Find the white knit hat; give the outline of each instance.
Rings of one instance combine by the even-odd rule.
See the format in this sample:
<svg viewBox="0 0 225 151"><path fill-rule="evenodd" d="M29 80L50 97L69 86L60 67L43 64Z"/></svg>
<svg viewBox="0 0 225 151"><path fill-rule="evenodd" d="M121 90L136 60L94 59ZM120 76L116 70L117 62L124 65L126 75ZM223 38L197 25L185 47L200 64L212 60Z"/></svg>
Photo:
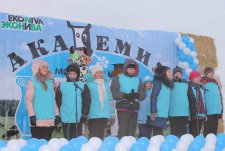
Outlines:
<svg viewBox="0 0 225 151"><path fill-rule="evenodd" d="M33 75L37 74L42 63L48 63L45 61L41 60L37 60L33 62L35 63L32 64L32 71Z"/></svg>
<svg viewBox="0 0 225 151"><path fill-rule="evenodd" d="M103 71L103 67L101 65L97 64L92 66L91 66L90 70L92 75L93 75L98 71Z"/></svg>

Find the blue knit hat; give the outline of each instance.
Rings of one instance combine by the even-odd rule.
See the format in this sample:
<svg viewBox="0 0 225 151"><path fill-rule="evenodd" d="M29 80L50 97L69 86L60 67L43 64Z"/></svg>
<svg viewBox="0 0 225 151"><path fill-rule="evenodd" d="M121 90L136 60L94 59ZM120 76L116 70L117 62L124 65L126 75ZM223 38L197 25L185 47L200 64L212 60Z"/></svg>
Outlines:
<svg viewBox="0 0 225 151"><path fill-rule="evenodd" d="M142 82L144 85L147 81L148 82L152 83L151 78L149 76L145 76L142 80Z"/></svg>

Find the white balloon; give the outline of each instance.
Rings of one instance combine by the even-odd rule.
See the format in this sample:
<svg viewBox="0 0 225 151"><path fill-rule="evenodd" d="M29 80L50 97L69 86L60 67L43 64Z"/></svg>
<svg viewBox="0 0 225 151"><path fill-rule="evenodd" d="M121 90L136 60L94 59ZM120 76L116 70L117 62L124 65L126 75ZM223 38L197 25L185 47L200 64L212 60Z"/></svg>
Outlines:
<svg viewBox="0 0 225 151"><path fill-rule="evenodd" d="M175 43L177 45L181 42L181 38L176 38Z"/></svg>
<svg viewBox="0 0 225 151"><path fill-rule="evenodd" d="M128 151L129 149L127 145L125 143L120 141L120 142L116 144L114 151Z"/></svg>
<svg viewBox="0 0 225 151"><path fill-rule="evenodd" d="M189 55L190 54L188 50L188 48L184 48L186 49L183 49L183 53L186 55Z"/></svg>
<svg viewBox="0 0 225 151"><path fill-rule="evenodd" d="M189 43L190 42L194 43L194 39L190 37L189 39Z"/></svg>
<svg viewBox="0 0 225 151"><path fill-rule="evenodd" d="M52 151L52 149L47 145L42 145L39 149L39 151Z"/></svg>
<svg viewBox="0 0 225 151"><path fill-rule="evenodd" d="M48 146L53 150L51 151L59 151L61 147L61 143L60 143L59 139L55 138L53 138L48 142Z"/></svg>
<svg viewBox="0 0 225 151"><path fill-rule="evenodd" d="M186 151L188 148L189 144L184 143L186 142L179 141L176 145L176 149L179 151Z"/></svg>
<svg viewBox="0 0 225 151"><path fill-rule="evenodd" d="M161 135L155 135L157 136L153 136L150 140L150 145L153 144L151 145L155 144L153 145L159 145L159 147L162 143L163 141L164 143L165 138Z"/></svg>
<svg viewBox="0 0 225 151"><path fill-rule="evenodd" d="M130 148L134 143L133 139L129 136L125 136L121 138L120 142L123 142L125 145L126 143L126 145L128 148L129 150Z"/></svg>
<svg viewBox="0 0 225 151"><path fill-rule="evenodd" d="M185 70L189 68L189 64L187 62L183 62L182 65Z"/></svg>
<svg viewBox="0 0 225 151"><path fill-rule="evenodd" d="M68 140L64 138L60 138L59 140L61 144L61 146L63 146L67 144L68 144Z"/></svg>
<svg viewBox="0 0 225 151"><path fill-rule="evenodd" d="M211 142L206 142L206 143L203 148L204 150L209 151L214 151L215 147L215 143Z"/></svg>
<svg viewBox="0 0 225 151"><path fill-rule="evenodd" d="M27 141L23 139L18 139L19 142L21 146L21 148L27 144Z"/></svg>
<svg viewBox="0 0 225 151"><path fill-rule="evenodd" d="M197 57L197 53L194 51L192 51L191 54L195 59Z"/></svg>
<svg viewBox="0 0 225 151"><path fill-rule="evenodd" d="M199 63L198 59L196 57L194 60L194 63L198 65Z"/></svg>
<svg viewBox="0 0 225 151"><path fill-rule="evenodd" d="M88 144L90 144L96 149L94 150L98 150L102 143L102 140L100 138L96 137L92 137L91 139L90 137Z"/></svg>
<svg viewBox="0 0 225 151"><path fill-rule="evenodd" d="M186 143L187 145L191 145L190 144L194 139L194 137L190 134L184 134L186 135L182 135L180 138L180 141ZM188 76L190 74L192 70L191 69L187 72L189 72Z"/></svg>
<svg viewBox="0 0 225 151"><path fill-rule="evenodd" d="M132 144L136 143L136 139L132 136L128 136Z"/></svg>
<svg viewBox="0 0 225 151"><path fill-rule="evenodd" d="M178 47L182 50L184 50L186 47L186 45L182 42L181 41L178 45Z"/></svg>
<svg viewBox="0 0 225 151"><path fill-rule="evenodd" d="M151 142L147 149L147 151L160 151L160 145L155 144L151 144Z"/></svg>
<svg viewBox="0 0 225 151"><path fill-rule="evenodd" d="M11 150L14 151L19 151L21 149L21 145L19 141L15 139L13 139L9 141L8 142L6 146L7 147Z"/></svg>
<svg viewBox="0 0 225 151"><path fill-rule="evenodd" d="M80 150L81 151L96 151L92 145L88 143L84 144L83 144Z"/></svg>
<svg viewBox="0 0 225 151"><path fill-rule="evenodd" d="M209 133L211 134L208 134L205 138L206 143L209 142L215 143L217 140L217 138L215 134Z"/></svg>
<svg viewBox="0 0 225 151"><path fill-rule="evenodd" d="M0 149L0 151L13 151L8 148L8 147L4 147Z"/></svg>

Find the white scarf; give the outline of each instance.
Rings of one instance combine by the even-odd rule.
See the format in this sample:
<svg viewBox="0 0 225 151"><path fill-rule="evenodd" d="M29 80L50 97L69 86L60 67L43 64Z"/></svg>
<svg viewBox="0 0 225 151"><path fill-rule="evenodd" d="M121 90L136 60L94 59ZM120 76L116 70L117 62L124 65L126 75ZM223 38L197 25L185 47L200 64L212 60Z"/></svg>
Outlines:
<svg viewBox="0 0 225 151"><path fill-rule="evenodd" d="M104 102L106 98L106 91L104 83L104 79L95 79L94 82L97 83L98 87L98 94L101 105L101 109L104 109Z"/></svg>

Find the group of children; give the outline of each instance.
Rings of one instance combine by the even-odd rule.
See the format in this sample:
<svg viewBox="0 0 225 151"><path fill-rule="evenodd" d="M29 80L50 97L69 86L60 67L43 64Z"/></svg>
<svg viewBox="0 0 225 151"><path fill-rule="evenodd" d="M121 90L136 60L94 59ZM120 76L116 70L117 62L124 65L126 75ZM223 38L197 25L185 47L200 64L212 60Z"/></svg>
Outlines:
<svg viewBox="0 0 225 151"><path fill-rule="evenodd" d="M42 138L47 140L51 139L53 128L61 122L64 136L68 140L78 136L82 135L82 124L87 122L89 133L89 137L95 137L104 138L104 131L108 124L113 125L118 119L118 137L129 136L135 136L137 123L139 128L139 137L145 137L149 138L153 135L163 135L163 129L167 127L167 118L170 123L171 133L179 137L184 134L189 133L195 136L200 134L203 124L204 128L203 134L213 133L217 134L218 119L222 114L222 99L220 89L218 84L214 77L214 72L212 68L206 67L204 73L205 75L202 79L200 73L196 71L192 71L189 76L190 83L182 79L182 71L179 67L173 68L173 77L171 69L158 63L154 71L154 79L152 82L148 76L142 80L138 78L138 65L133 59L126 59L122 69L122 73L114 77L110 85L108 79L104 75L103 68L99 65L92 66L84 77L86 83L80 81L80 67L75 63L70 64L65 70L66 81L60 83L54 92L53 76L49 70L47 62L39 60L35 61L32 65L33 77L28 81L26 91L26 105L29 117L32 137L38 138Z"/></svg>

